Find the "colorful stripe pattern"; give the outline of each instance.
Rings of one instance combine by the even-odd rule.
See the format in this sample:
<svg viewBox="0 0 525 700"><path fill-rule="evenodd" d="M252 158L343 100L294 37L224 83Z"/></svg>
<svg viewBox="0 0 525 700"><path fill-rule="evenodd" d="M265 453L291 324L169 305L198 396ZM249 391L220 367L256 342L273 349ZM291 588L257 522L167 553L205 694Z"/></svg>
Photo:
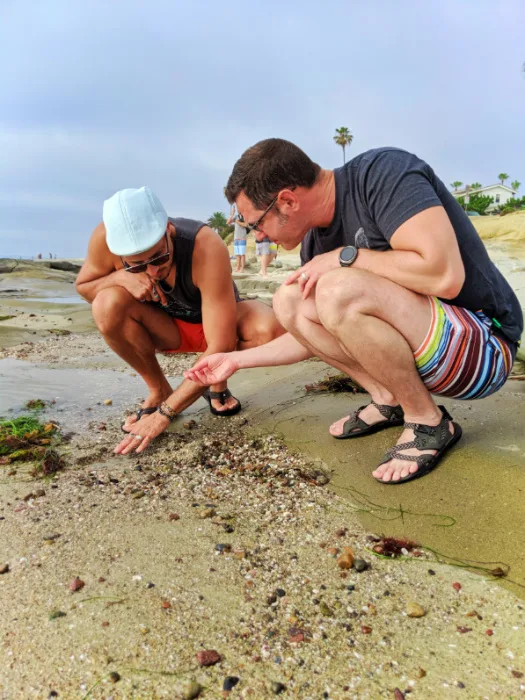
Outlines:
<svg viewBox="0 0 525 700"><path fill-rule="evenodd" d="M433 394L467 400L484 398L498 391L504 384L512 367L517 346L494 334L492 322L482 311L472 312L463 308L447 305L435 297L429 297L432 313L432 321L426 337L422 344L414 354L417 369L427 389Z"/></svg>

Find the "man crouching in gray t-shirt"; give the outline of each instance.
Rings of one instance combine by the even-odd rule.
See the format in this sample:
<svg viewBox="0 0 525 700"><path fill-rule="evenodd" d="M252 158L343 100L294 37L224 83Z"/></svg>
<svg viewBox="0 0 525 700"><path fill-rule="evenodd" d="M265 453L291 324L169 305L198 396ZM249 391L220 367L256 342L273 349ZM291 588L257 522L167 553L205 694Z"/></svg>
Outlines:
<svg viewBox="0 0 525 700"><path fill-rule="evenodd" d="M436 406L430 394L470 400L489 396L501 388L511 370L523 328L522 312L515 294L489 257L469 218L428 164L412 154L391 147L368 151L333 171L322 169L294 144L280 139L267 139L247 150L235 165L226 188L226 197L234 202L258 240L266 236L289 250L301 243L302 264L276 293L273 303L277 317L288 333L265 345L244 351L206 356L186 376L208 384L223 381L239 368L294 363L315 355L351 376L371 394L372 403L331 425L330 434L337 439L357 438L392 426L404 426L403 433L372 474L383 484L400 484L424 475L435 468L446 451L460 439L462 431L443 406Z"/></svg>

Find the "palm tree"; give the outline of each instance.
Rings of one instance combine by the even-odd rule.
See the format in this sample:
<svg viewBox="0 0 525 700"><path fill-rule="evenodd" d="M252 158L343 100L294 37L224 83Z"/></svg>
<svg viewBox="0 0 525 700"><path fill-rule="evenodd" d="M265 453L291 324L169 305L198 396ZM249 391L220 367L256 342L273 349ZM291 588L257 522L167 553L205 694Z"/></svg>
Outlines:
<svg viewBox="0 0 525 700"><path fill-rule="evenodd" d="M515 191L519 190L519 188L521 184L519 181L516 180L511 183L512 190L513 188Z"/></svg>
<svg viewBox="0 0 525 700"><path fill-rule="evenodd" d="M475 182L470 185L470 186L472 190L482 189L482 184L478 182Z"/></svg>
<svg viewBox="0 0 525 700"><path fill-rule="evenodd" d="M336 144L342 147L343 151L343 165L346 161L345 156L345 150L346 146L350 146L353 140L353 136L350 131L347 127L336 128L336 133L333 139Z"/></svg>
<svg viewBox="0 0 525 700"><path fill-rule="evenodd" d="M213 229L220 235L224 230L227 226L227 219L225 215L221 212L218 211L213 213L211 217L208 218L207 225Z"/></svg>
<svg viewBox="0 0 525 700"><path fill-rule="evenodd" d="M498 179L501 181L501 185L504 185L505 179L506 181L509 177L509 175L505 173L501 173L498 175Z"/></svg>
<svg viewBox="0 0 525 700"><path fill-rule="evenodd" d="M456 192L457 192L459 187L463 184L461 181L455 181L451 183L451 187L454 187Z"/></svg>

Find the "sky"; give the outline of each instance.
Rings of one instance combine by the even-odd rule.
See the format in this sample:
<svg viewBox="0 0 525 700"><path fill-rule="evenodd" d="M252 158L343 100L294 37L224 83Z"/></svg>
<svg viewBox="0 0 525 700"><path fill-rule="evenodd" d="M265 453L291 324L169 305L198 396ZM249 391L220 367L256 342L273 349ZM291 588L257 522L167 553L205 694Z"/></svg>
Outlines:
<svg viewBox="0 0 525 700"><path fill-rule="evenodd" d="M263 138L280 137L294 141L324 168L342 165L342 150L332 141L336 127L347 126L355 136L346 158L378 146L400 146L426 159L447 185L455 180L493 184L501 170L525 184L525 2L521 0L327 0L319 1L181 0L0 0L0 257L55 253L60 257L84 257L92 230L101 220L103 201L119 189L148 185L157 193L170 215L206 220L214 211L230 211L222 192L234 162L246 148Z"/></svg>

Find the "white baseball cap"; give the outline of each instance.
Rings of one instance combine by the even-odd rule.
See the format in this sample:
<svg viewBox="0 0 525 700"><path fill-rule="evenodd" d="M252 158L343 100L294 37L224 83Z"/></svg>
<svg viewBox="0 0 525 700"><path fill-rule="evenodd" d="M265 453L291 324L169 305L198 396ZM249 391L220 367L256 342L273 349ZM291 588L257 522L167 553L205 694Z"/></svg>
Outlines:
<svg viewBox="0 0 525 700"><path fill-rule="evenodd" d="M114 255L125 256L141 253L153 247L165 234L168 221L168 216L158 197L147 186L139 189L124 189L117 192L103 203L103 220L106 230L106 238L109 249Z"/></svg>

